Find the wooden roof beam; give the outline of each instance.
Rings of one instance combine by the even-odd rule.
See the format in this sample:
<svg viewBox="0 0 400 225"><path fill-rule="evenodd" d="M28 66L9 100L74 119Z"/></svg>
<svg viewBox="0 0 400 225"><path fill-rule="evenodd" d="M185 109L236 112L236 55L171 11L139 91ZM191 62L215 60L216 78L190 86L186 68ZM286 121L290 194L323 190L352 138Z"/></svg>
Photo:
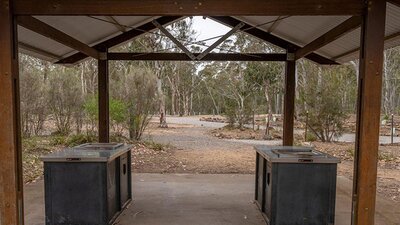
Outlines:
<svg viewBox="0 0 400 225"><path fill-rule="evenodd" d="M285 53L272 53L268 54L264 53L253 53L249 54L233 53L210 53L203 57L200 61L286 61L287 57ZM142 61L193 61L190 57L184 53L108 53L107 58L109 60L119 60ZM197 56L201 53L194 53L193 52L194 56Z"/></svg>
<svg viewBox="0 0 400 225"><path fill-rule="evenodd" d="M98 51L95 49L66 34L59 30L35 18L31 16L18 16L17 19L18 24L28 29L46 37L56 41L71 48L83 53L88 56L90 56L94 58L99 59L100 55Z"/></svg>
<svg viewBox="0 0 400 225"><path fill-rule="evenodd" d="M271 0L266 1L254 0L220 0L216 1L170 0L143 0L139 1L125 0L105 0L101 1L95 0L70 0L66 1L54 0L14 0L14 13L18 15L103 15L155 16L178 15L189 16L200 15L198 16L219 15L268 15L272 16L287 15L361 15L362 11L362 1L358 0Z"/></svg>
<svg viewBox="0 0 400 225"><path fill-rule="evenodd" d="M360 47L358 47L356 48L351 50L334 57L335 60L338 60L339 59L347 56L358 52L360 49ZM388 41L394 40L400 38L400 32L396 32L396 33L389 35L384 38L385 42Z"/></svg>
<svg viewBox="0 0 400 225"><path fill-rule="evenodd" d="M100 50L105 48L109 48L108 49L123 43L150 31L156 29L156 27L152 22L148 22L136 28L130 30L126 32L95 45L94 48ZM87 57L86 55L79 52L58 61L57 64L74 64L80 61L85 59ZM179 16L166 16L164 17L158 18L156 21L162 25L166 25L183 17Z"/></svg>
<svg viewBox="0 0 400 225"><path fill-rule="evenodd" d="M308 44L302 48L298 49L295 54L295 58L296 60L301 58L315 51L328 44L341 37L357 28L361 25L361 17L359 16L353 16L321 36Z"/></svg>
<svg viewBox="0 0 400 225"><path fill-rule="evenodd" d="M274 35L245 23L245 25L241 29L243 32L258 38L262 40L284 49L293 49L295 50L300 49L300 46L285 40ZM304 57L310 60L322 65L334 65L338 64L338 63L330 59L315 53L312 53ZM226 25L232 27L243 21L241 21L232 17L226 16L212 16L208 17L218 22Z"/></svg>

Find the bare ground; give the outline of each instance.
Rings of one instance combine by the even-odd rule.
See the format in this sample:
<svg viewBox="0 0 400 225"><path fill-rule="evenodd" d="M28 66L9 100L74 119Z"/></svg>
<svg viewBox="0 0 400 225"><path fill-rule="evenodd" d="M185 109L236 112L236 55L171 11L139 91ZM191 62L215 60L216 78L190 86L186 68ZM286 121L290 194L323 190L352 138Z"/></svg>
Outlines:
<svg viewBox="0 0 400 225"><path fill-rule="evenodd" d="M210 128L198 127L187 125L169 124L169 128L165 129L159 128L155 125L150 127L146 136L147 139L167 146L161 150L155 150L147 148L143 145L135 147L133 151L133 166L134 172L159 173L234 173L246 174L254 173L255 169L254 161L255 157L255 153L252 147L247 144L223 140L207 135Z"/></svg>
<svg viewBox="0 0 400 225"><path fill-rule="evenodd" d="M400 146L380 146L379 150L378 177L378 181L377 186L378 192L385 196L387 198L400 203ZM321 151L326 152L342 159L342 162L338 166L338 174L346 177L352 180L353 176L353 167L354 143L329 143L313 142L312 144L317 149Z"/></svg>
<svg viewBox="0 0 400 225"><path fill-rule="evenodd" d="M257 131L257 137L252 138L253 133L247 130L242 132L232 130L228 137L216 135L220 130L214 130L226 126L222 123L212 123L201 121L197 118L169 118L170 123L168 129L160 129L154 122L149 128L145 135L146 143L136 143L133 152L133 172L162 173L230 173L253 174L255 169L255 153L252 147L256 144L276 145L280 142L262 140L263 131ZM400 145L395 146L380 146L379 155L378 178L378 192L396 202L400 202ZM62 148L63 146L53 142L58 139L45 137L29 139L23 142L24 176L24 182L29 183L41 177L43 173L43 167L39 157ZM354 143L326 143L314 142L309 144L320 150L338 157L343 160L338 167L338 174L352 179L353 169Z"/></svg>
<svg viewBox="0 0 400 225"><path fill-rule="evenodd" d="M153 123L146 135L146 139L163 144L164 148L161 150L156 150L150 149L144 146L136 146L133 152L133 166L134 172L160 173L231 173L252 174L255 170L255 154L253 147L255 140L250 140L246 143L237 141L233 132L233 136L226 140L222 137L215 137L212 132L213 128L201 125L173 124L169 124L169 129L160 129ZM400 146L380 146L378 177L378 192L390 199L396 202L400 202ZM352 180L353 172L354 143L328 143L314 142L312 143L305 143L313 146L319 150L323 151L340 158L343 162L338 165L338 174L346 177ZM264 141L268 145L274 145L274 142Z"/></svg>

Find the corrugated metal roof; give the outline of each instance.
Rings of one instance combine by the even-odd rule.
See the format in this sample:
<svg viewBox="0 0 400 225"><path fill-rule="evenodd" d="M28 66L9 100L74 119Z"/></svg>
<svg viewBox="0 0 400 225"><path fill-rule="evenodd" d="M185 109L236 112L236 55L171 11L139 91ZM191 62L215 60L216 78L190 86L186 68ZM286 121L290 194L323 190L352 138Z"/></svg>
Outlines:
<svg viewBox="0 0 400 225"><path fill-rule="evenodd" d="M92 46L100 42L121 34L123 32L114 23L110 18L98 16L94 17L82 16L36 16L34 17L82 42L90 46ZM25 28L18 26L18 39L21 44L20 51L27 54L46 60L53 62L73 54L77 52L77 51ZM159 17L134 16L130 17L124 16L117 16L113 18L129 30ZM41 50L50 54L45 54L39 50Z"/></svg>
<svg viewBox="0 0 400 225"><path fill-rule="evenodd" d="M294 16L283 19L270 33L300 46L304 46L317 38L349 18L345 16ZM339 62L347 62L358 58L358 49L360 45L360 27L323 47L315 52L321 55ZM387 11L385 33L386 40L385 43L385 48L390 48L400 45L400 8L391 4L387 4ZM235 17L238 19L255 26L277 19L277 17L247 16L243 17ZM271 25L271 23L266 26L257 27L268 32Z"/></svg>
<svg viewBox="0 0 400 225"><path fill-rule="evenodd" d="M289 17L285 16L243 16L235 18L288 41L300 46L304 46L349 18L349 16L293 16ZM104 17L72 16L38 16L36 18L91 46L117 35L121 34L121 27L116 26L108 22L110 18ZM24 28L20 27L18 29L22 52L50 61L55 61L77 52L70 48L49 39ZM358 50L360 43L360 28L355 30L343 36L331 43L319 49L316 53L339 62L344 62L358 58ZM391 4L387 4L387 10L386 29L385 34L386 38L385 47L388 48L400 45L400 8ZM124 26L131 27L137 27L156 18L157 17L135 16L117 16L113 18ZM278 22L274 23L279 18Z"/></svg>

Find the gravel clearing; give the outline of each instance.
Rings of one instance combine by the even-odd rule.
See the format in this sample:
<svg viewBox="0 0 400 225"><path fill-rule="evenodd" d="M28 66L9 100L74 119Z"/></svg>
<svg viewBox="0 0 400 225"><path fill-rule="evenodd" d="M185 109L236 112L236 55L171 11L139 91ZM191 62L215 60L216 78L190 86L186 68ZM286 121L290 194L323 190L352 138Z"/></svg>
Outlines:
<svg viewBox="0 0 400 225"><path fill-rule="evenodd" d="M146 140L161 144L168 147L160 151L137 147L134 152L134 172L167 173L231 173L250 174L254 173L255 167L255 152L252 146L261 144L268 145L277 145L282 144L280 140L265 141L261 140L227 139L219 138L211 135L211 131L225 126L227 124L200 121L198 117L168 117L169 129L162 129L157 127L157 121L155 118L144 136ZM378 192L387 198L400 203L400 145L396 146L380 146L379 156L378 183ZM342 162L338 165L338 174L346 177L352 180L353 174L353 165L354 143L345 143L341 142L329 143L314 142L312 143L304 143L335 156L341 158Z"/></svg>

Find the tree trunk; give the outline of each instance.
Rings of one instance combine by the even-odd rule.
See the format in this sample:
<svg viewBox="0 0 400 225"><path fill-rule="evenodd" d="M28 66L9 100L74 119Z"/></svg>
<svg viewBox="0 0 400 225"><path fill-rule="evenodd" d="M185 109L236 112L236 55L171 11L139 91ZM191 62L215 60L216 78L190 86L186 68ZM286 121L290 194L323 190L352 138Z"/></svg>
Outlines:
<svg viewBox="0 0 400 225"><path fill-rule="evenodd" d="M168 126L166 121L165 106L165 101L164 94L162 88L162 79L159 77L157 77L157 90L159 98L159 105L160 121L160 125L158 125L162 128L167 128Z"/></svg>
<svg viewBox="0 0 400 225"><path fill-rule="evenodd" d="M176 114L175 109L175 103L176 105L175 100L176 102L175 97L175 92L173 88L172 87L171 85L171 115L175 115Z"/></svg>
<svg viewBox="0 0 400 225"><path fill-rule="evenodd" d="M272 117L271 104L270 98L269 95L269 86L268 82L265 82L264 94L266 99L267 113L267 119L266 124L265 137L266 139L270 139L270 135L269 131L270 127L270 122Z"/></svg>
<svg viewBox="0 0 400 225"><path fill-rule="evenodd" d="M159 126L162 128L167 128L168 126L166 120L165 100L164 91L163 93L162 84L162 78L161 65L160 67L159 62L156 61L155 64L157 79L157 91L159 99L159 106L160 122Z"/></svg>

